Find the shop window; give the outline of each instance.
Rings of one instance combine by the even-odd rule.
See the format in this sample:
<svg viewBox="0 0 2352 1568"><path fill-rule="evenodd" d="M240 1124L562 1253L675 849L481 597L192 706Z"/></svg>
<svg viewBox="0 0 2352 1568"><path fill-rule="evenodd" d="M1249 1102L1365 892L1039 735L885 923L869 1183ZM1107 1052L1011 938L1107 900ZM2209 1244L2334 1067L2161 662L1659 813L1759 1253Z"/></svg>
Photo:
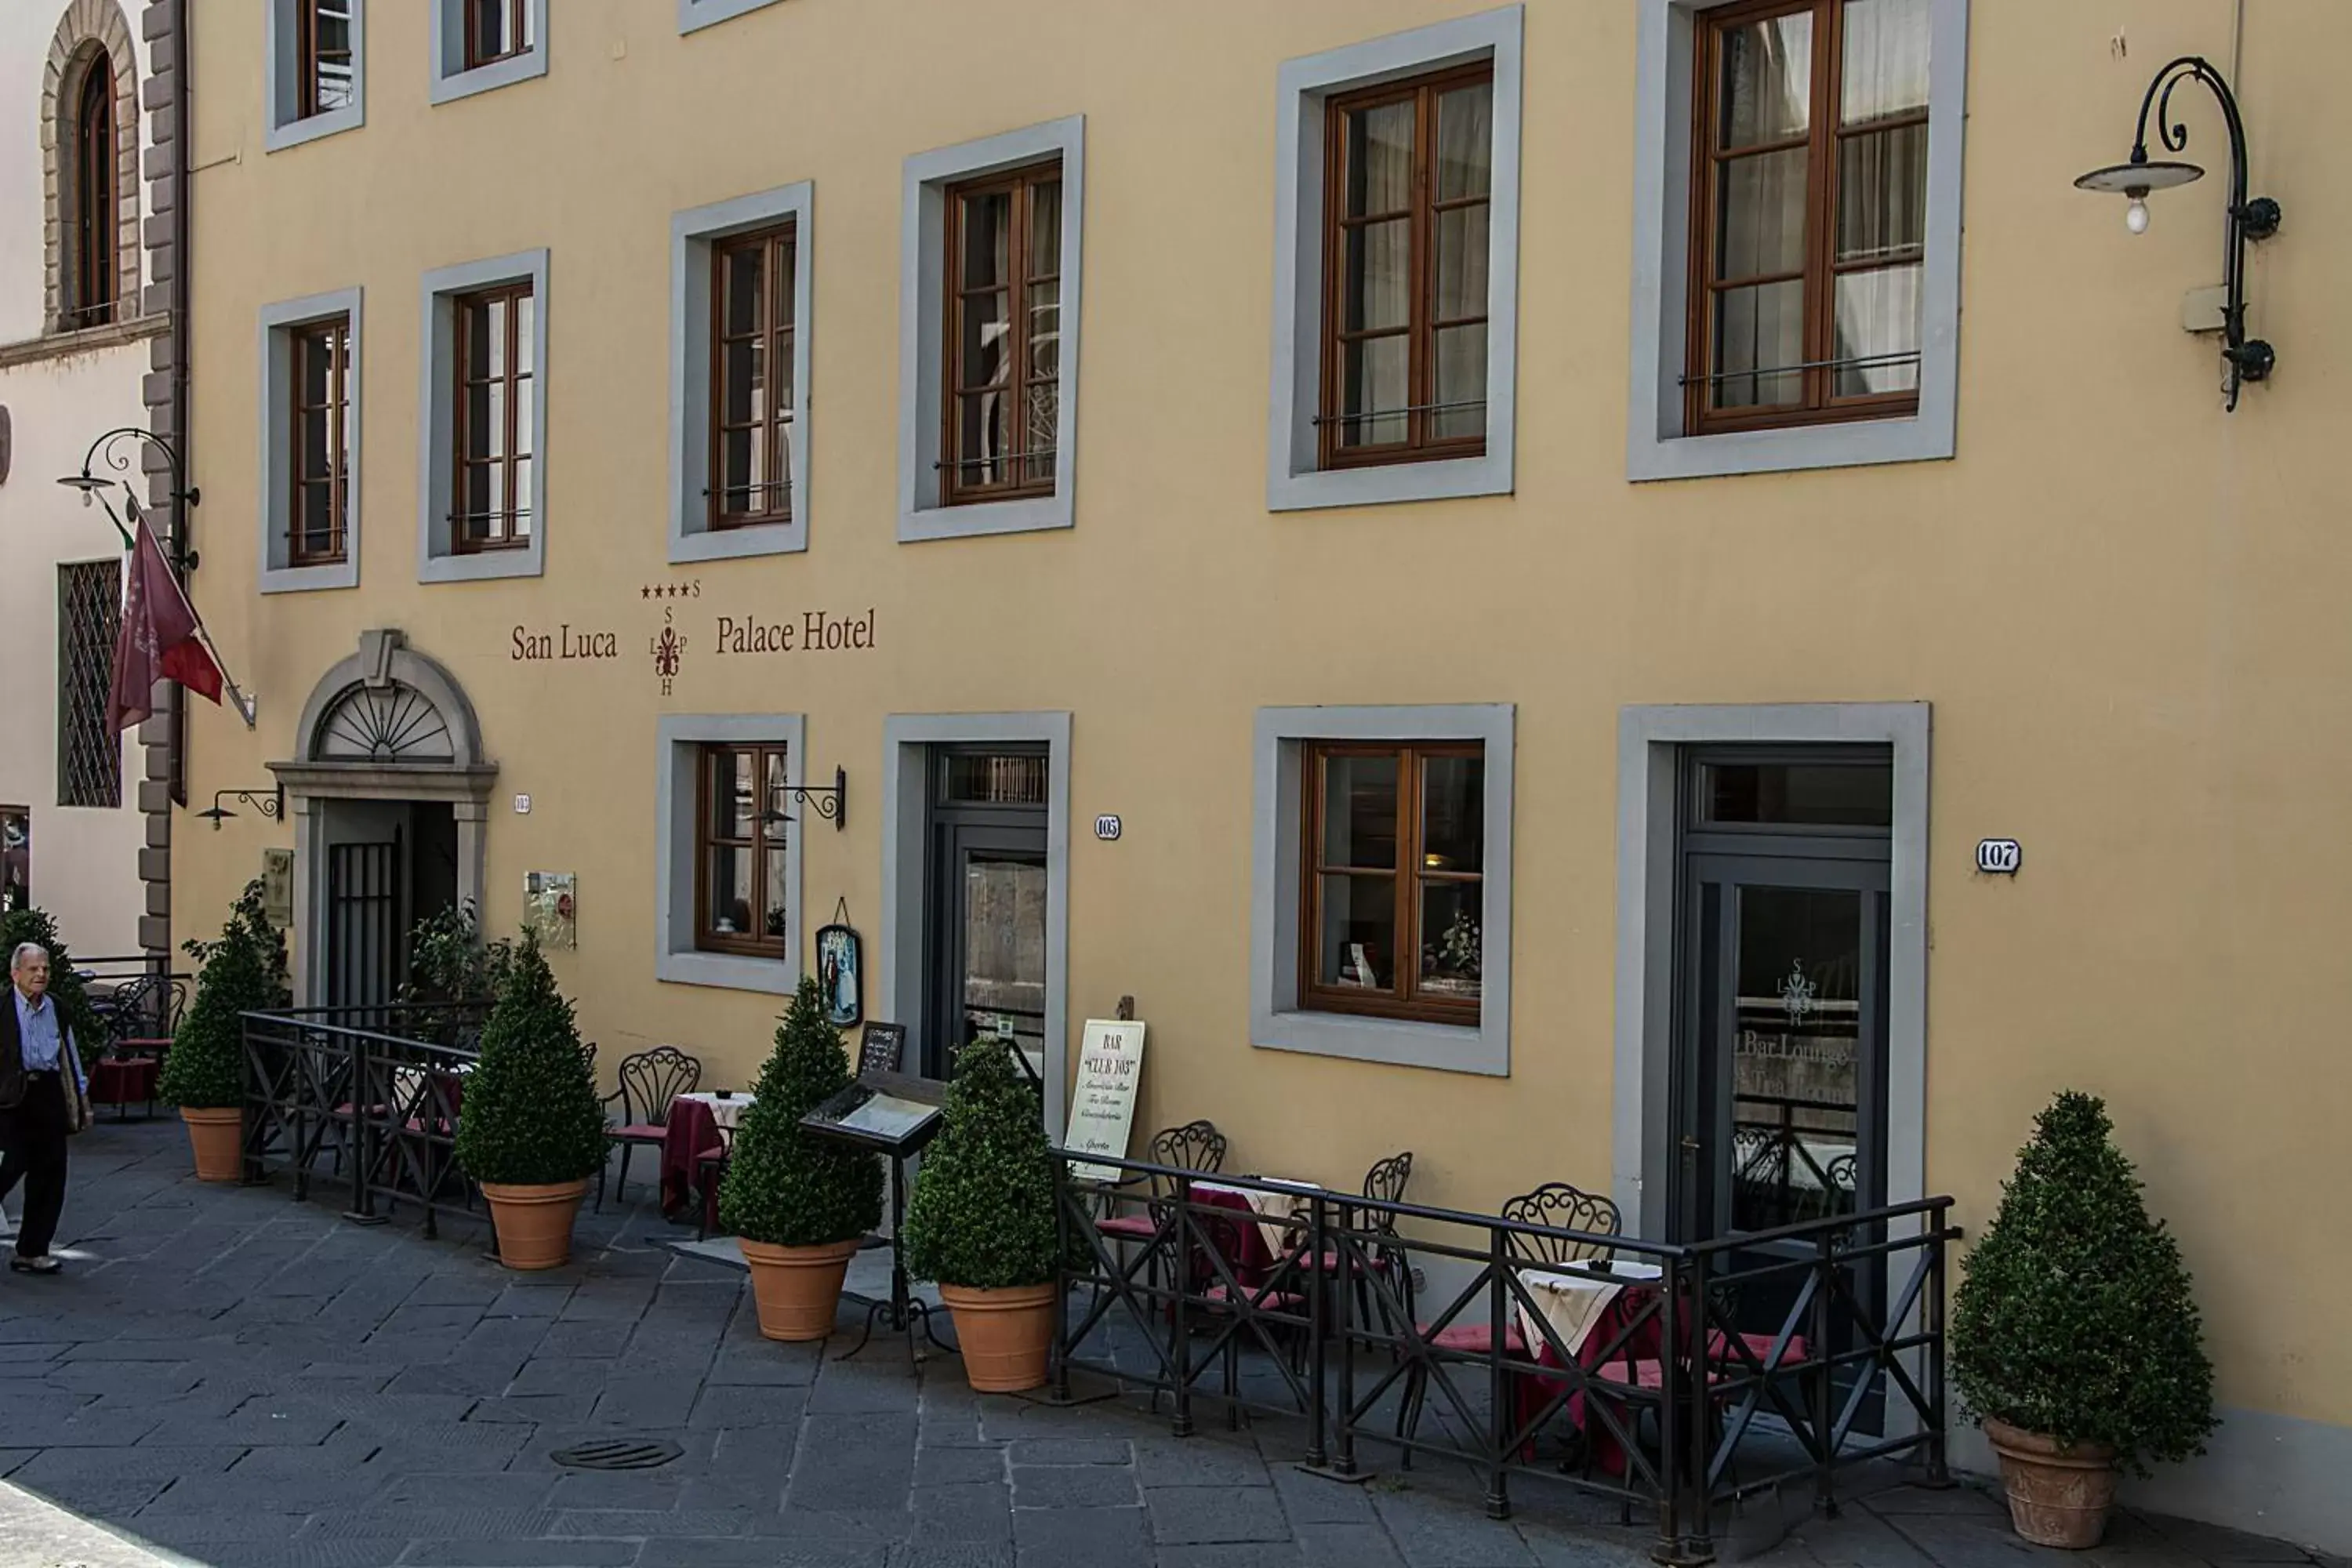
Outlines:
<svg viewBox="0 0 2352 1568"><path fill-rule="evenodd" d="M117 298L116 251L117 194L116 173L115 87L111 66L103 51L92 51L76 99L71 154L73 205L70 241L74 258L65 323L68 331L103 325L114 321Z"/></svg>
<svg viewBox="0 0 2352 1568"><path fill-rule="evenodd" d="M439 582L540 574L543 567L546 520L544 370L548 340L548 253L539 251L442 269L427 276L424 289L428 360L421 419L427 437L420 452L420 581Z"/></svg>
<svg viewBox="0 0 2352 1568"><path fill-rule="evenodd" d="M429 99L437 105L545 75L548 68L549 0L429 0Z"/></svg>
<svg viewBox="0 0 2352 1568"><path fill-rule="evenodd" d="M793 516L792 429L794 415L796 234L790 223L713 244L711 253L710 481L707 488L709 525L713 530L790 524Z"/></svg>
<svg viewBox="0 0 2352 1568"><path fill-rule="evenodd" d="M1286 62L1280 69L1269 507L1280 510L1503 494L1513 489L1523 7L1513 5Z"/></svg>
<svg viewBox="0 0 2352 1568"><path fill-rule="evenodd" d="M1320 452L1325 467L1479 456L1485 451L1494 82L1491 64L1333 98L1327 109L1327 165L1331 171L1323 244L1333 285L1327 297Z"/></svg>
<svg viewBox="0 0 2352 1568"><path fill-rule="evenodd" d="M803 721L794 714L666 715L657 724L656 973L660 981L790 995L801 973L800 908L802 838L814 812L793 799L803 750Z"/></svg>
<svg viewBox="0 0 2352 1568"><path fill-rule="evenodd" d="M348 109L356 101L354 18L356 0L300 0L298 8L298 87L299 117L306 118Z"/></svg>
<svg viewBox="0 0 2352 1568"><path fill-rule="evenodd" d="M1084 123L1074 118L909 158L906 169L902 310L900 540L905 542L1072 527L1082 269Z"/></svg>
<svg viewBox="0 0 2352 1568"><path fill-rule="evenodd" d="M1265 1047L1489 1075L1509 1072L1511 858L1515 714L1508 706L1268 709L1258 713L1253 872L1252 1043Z"/></svg>
<svg viewBox="0 0 2352 1568"><path fill-rule="evenodd" d="M349 316L339 316L291 329L288 344L291 365L289 444L292 458L289 495L288 559L297 568L335 563L346 560L350 468L347 434L351 415L352 327Z"/></svg>
<svg viewBox="0 0 2352 1568"><path fill-rule="evenodd" d="M121 576L119 560L59 563L58 625L58 805L70 807L116 808L121 805L121 738L109 721L111 674L120 623Z"/></svg>
<svg viewBox="0 0 2352 1568"><path fill-rule="evenodd" d="M28 807L16 805L0 806L0 915L32 907L31 879L31 814Z"/></svg>
<svg viewBox="0 0 2352 1568"><path fill-rule="evenodd" d="M1308 858L1300 890L1302 1005L1313 1008L1403 1018L1475 1023L1482 988L1485 759L1482 746L1454 744L1318 744L1306 749L1301 811Z"/></svg>
<svg viewBox="0 0 2352 1568"><path fill-rule="evenodd" d="M264 149L274 153L361 126L364 121L366 0L268 0L264 13L268 78L265 121Z"/></svg>
<svg viewBox="0 0 2352 1568"><path fill-rule="evenodd" d="M1645 80L1636 139L1634 350L1628 469L1637 480L1949 458L1953 451L1957 380L1960 185L1968 0L1643 0L1637 67Z"/></svg>
<svg viewBox="0 0 2352 1568"><path fill-rule="evenodd" d="M678 213L672 219L671 431L669 559L677 563L790 552L807 547L808 361L806 325L813 297L809 270L813 187L805 182Z"/></svg>
<svg viewBox="0 0 2352 1568"><path fill-rule="evenodd" d="M707 745L701 751L702 784L698 828L698 945L702 951L765 957L782 956L789 942L785 837L789 792L786 747Z"/></svg>
<svg viewBox="0 0 2352 1568"><path fill-rule="evenodd" d="M269 305L261 311L259 421L266 443L261 505L260 586L264 593L356 586L360 503L362 291L354 289Z"/></svg>
<svg viewBox="0 0 2352 1568"><path fill-rule="evenodd" d="M1063 183L1059 161L950 188L945 265L954 282L943 350L947 365L943 483L945 500L951 505L1052 494L1059 424L1060 275Z"/></svg>
<svg viewBox="0 0 2352 1568"><path fill-rule="evenodd" d="M1928 142L1930 19L1927 0L1783 0L1764 7L1735 6L1703 16L1692 92L1703 113L1691 184L1692 271L1698 283L1687 355L1687 428L1696 433L1916 414L1918 395Z"/></svg>
<svg viewBox="0 0 2352 1568"><path fill-rule="evenodd" d="M450 520L453 548L460 554L527 546L532 532L535 298L530 282L518 282L457 297L452 305L456 326L456 419L452 434L454 490Z"/></svg>

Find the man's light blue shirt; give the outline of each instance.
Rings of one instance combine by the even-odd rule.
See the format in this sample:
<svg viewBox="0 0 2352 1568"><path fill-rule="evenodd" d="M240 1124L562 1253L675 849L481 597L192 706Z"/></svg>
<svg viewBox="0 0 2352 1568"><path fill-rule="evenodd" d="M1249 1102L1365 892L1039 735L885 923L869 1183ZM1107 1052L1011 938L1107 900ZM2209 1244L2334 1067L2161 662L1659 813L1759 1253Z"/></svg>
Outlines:
<svg viewBox="0 0 2352 1568"><path fill-rule="evenodd" d="M56 1005L45 994L37 1003L28 1002L22 992L11 986L19 1025L23 1068L27 1071L58 1071L64 1037L69 1033L61 1023ZM78 1060L74 1065L78 1081L81 1074Z"/></svg>

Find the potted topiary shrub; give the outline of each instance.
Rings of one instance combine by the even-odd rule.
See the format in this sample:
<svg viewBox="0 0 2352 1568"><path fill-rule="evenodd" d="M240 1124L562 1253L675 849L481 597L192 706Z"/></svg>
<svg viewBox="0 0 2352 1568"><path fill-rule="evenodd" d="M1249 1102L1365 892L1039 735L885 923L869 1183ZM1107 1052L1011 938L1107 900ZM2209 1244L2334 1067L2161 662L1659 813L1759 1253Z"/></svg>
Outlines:
<svg viewBox="0 0 2352 1568"><path fill-rule="evenodd" d="M882 1169L873 1155L850 1145L813 1136L800 1127L802 1116L850 1084L852 1075L841 1035L828 1021L815 980L803 978L774 1037L774 1047L739 1123L719 1196L720 1222L735 1235L751 1272L761 1331L767 1338L790 1342L821 1341L832 1331L848 1262L880 1218Z"/></svg>
<svg viewBox="0 0 2352 1568"><path fill-rule="evenodd" d="M2111 1509L2118 1466L2145 1478L2148 1458L2178 1463L2204 1451L2201 1439L2214 1427L2210 1371L2189 1277L2173 1237L2147 1214L2135 1168L2115 1144L2105 1107L2098 1098L2068 1091L2044 1110L1956 1292L1950 1331L1954 1374L1968 1410L1979 1419L1998 1455L2017 1533L2036 1544L2081 1549L2098 1544Z"/></svg>
<svg viewBox="0 0 2352 1568"><path fill-rule="evenodd" d="M246 885L218 938L209 941L190 940L183 945L201 964L195 994L179 1025L160 1072L158 1094L178 1109L190 1135L198 1179L215 1182L235 1181L240 1173L245 1076L243 1014L288 1005L287 957L283 936L266 918L262 884L257 879Z"/></svg>
<svg viewBox="0 0 2352 1568"><path fill-rule="evenodd" d="M905 1252L912 1272L936 1282L952 1314L970 1385L980 1392L1016 1392L1044 1384L1054 1331L1060 1241L1055 1211L1053 1155L1039 1120L1037 1099L1013 1058L1011 1040L984 1037L963 1048L948 1094L942 1130L925 1153L906 1224Z"/></svg>
<svg viewBox="0 0 2352 1568"><path fill-rule="evenodd" d="M568 1260L573 1219L589 1181L605 1156L605 1127L590 1061L580 1042L572 1005L561 993L535 938L527 932L511 961L482 1034L478 1064L465 1080L456 1145L457 1158L489 1201L501 1263L518 1271L553 1268Z"/></svg>

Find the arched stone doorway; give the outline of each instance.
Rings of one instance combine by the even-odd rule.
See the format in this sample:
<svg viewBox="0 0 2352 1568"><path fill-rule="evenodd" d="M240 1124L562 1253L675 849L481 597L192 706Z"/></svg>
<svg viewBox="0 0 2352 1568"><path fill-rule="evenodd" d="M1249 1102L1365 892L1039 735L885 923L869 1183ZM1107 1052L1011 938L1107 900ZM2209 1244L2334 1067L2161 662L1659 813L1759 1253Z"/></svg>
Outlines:
<svg viewBox="0 0 2352 1568"><path fill-rule="evenodd" d="M483 907L486 823L499 767L484 754L478 719L460 685L440 664L409 647L401 630L363 631L356 653L335 665L315 686L297 724L298 756L268 764L286 792L295 844L294 910L296 1004L302 1006L366 1006L388 1001L405 973L406 938L417 920L449 906Z"/></svg>

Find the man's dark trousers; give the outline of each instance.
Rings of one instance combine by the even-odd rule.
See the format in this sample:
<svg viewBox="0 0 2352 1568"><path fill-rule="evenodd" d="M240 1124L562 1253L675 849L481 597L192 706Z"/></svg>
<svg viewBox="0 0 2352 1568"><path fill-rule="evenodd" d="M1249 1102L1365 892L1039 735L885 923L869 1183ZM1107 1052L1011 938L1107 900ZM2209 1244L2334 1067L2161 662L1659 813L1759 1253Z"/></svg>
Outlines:
<svg viewBox="0 0 2352 1568"><path fill-rule="evenodd" d="M26 1194L16 1245L16 1255L28 1258L47 1255L63 1210L68 1166L68 1126L62 1089L56 1072L29 1072L26 1074L24 1100L18 1106L0 1112L0 1200L4 1200L22 1180Z"/></svg>

